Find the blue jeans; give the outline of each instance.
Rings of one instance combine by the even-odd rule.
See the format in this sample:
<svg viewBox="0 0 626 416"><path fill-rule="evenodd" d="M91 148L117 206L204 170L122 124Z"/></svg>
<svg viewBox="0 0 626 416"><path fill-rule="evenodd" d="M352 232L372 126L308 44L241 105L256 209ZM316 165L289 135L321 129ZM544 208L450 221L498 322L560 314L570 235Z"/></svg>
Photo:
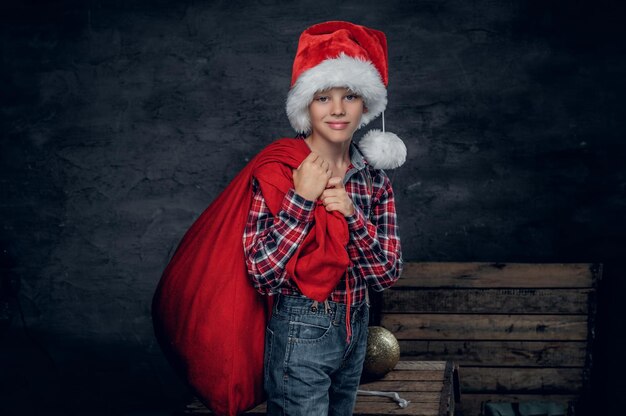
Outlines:
<svg viewBox="0 0 626 416"><path fill-rule="evenodd" d="M273 314L266 330L265 351L265 389L268 396L267 405L267 415L295 416L352 415L366 350L369 315L369 306L364 302L351 308L351 321L352 335L348 343L345 322L347 305L333 302L320 303L316 308L312 300L302 297L278 295L274 307Z"/></svg>

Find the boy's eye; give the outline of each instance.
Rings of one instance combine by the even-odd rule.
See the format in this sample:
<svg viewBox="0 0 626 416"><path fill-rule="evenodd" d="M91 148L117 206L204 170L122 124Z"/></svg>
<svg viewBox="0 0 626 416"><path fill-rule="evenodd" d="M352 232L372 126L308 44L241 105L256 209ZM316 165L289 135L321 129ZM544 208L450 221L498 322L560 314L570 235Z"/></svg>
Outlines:
<svg viewBox="0 0 626 416"><path fill-rule="evenodd" d="M346 99L349 101L355 100L359 98L359 96L355 94L350 94L346 96Z"/></svg>
<svg viewBox="0 0 626 416"><path fill-rule="evenodd" d="M329 97L327 96L319 96L315 98L318 101L324 103L328 101Z"/></svg>

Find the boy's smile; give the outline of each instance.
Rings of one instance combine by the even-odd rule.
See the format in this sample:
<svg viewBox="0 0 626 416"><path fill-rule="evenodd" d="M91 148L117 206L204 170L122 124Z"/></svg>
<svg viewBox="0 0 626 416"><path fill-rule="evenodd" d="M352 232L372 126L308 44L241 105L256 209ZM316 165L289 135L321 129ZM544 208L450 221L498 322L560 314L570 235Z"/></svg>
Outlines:
<svg viewBox="0 0 626 416"><path fill-rule="evenodd" d="M339 143L349 141L360 124L362 114L367 111L362 98L348 89L341 87L335 87L330 89L316 93L309 107L309 112L312 128L312 135L317 139L322 139L335 143Z"/></svg>
<svg viewBox="0 0 626 416"><path fill-rule="evenodd" d="M331 129L336 130L342 130L346 129L349 125L349 122L327 122L327 123Z"/></svg>

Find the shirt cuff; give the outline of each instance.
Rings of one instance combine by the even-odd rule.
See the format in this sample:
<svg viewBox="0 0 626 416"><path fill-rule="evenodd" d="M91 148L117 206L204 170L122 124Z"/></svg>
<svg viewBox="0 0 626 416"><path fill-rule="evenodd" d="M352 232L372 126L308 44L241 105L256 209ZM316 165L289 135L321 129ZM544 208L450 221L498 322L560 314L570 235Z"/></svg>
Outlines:
<svg viewBox="0 0 626 416"><path fill-rule="evenodd" d="M359 236L363 233L367 233L367 228L366 230L367 225L366 220L363 213L361 209L355 206L355 211L353 215L345 217L347 222L349 231L354 233Z"/></svg>
<svg viewBox="0 0 626 416"><path fill-rule="evenodd" d="M315 204L315 201L308 200L296 193L292 187L286 194L281 207L286 214L300 222L312 222Z"/></svg>

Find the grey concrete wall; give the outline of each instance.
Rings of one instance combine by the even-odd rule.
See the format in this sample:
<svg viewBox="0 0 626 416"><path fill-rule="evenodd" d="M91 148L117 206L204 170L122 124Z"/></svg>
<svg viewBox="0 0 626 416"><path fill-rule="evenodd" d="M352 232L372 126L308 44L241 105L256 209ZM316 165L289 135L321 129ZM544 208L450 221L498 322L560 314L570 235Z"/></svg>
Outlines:
<svg viewBox="0 0 626 416"><path fill-rule="evenodd" d="M597 385L601 398L624 387L606 382L609 367L626 368L615 344L625 325L614 316L625 313L621 296L626 292L620 262L626 246L624 143L624 19L617 1L433 1L343 2L315 1L285 2L268 0L237 2L160 1L6 2L2 7L0 190L1 244L4 251L2 353L1 402L33 409L38 405L116 412L174 407L186 399L185 390L167 366L153 338L149 311L151 297L161 273L184 231L256 152L276 138L293 135L283 110L298 36L308 25L326 20L349 20L382 30L388 35L390 70L386 127L404 139L410 152L405 166L393 173L405 259L421 261L579 262L600 261L608 264L602 297Z"/></svg>

